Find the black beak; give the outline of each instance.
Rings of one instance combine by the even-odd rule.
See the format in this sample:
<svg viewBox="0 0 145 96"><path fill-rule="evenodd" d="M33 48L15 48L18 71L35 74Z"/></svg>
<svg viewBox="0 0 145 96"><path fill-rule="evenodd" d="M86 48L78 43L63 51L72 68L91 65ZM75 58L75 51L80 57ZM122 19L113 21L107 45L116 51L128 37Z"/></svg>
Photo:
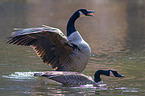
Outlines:
<svg viewBox="0 0 145 96"><path fill-rule="evenodd" d="M115 77L119 77L123 78L124 76L118 73Z"/></svg>
<svg viewBox="0 0 145 96"><path fill-rule="evenodd" d="M94 14L92 14L96 11L88 10L87 13L88 11L87 16L94 16Z"/></svg>

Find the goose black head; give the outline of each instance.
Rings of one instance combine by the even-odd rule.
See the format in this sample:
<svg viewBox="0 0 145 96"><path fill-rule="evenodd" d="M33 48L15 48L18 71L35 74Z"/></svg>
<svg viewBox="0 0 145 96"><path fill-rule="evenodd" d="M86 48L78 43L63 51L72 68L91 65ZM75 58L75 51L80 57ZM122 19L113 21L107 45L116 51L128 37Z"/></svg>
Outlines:
<svg viewBox="0 0 145 96"><path fill-rule="evenodd" d="M118 71L112 70L99 70L95 72L94 77L94 81L97 82L97 83L101 81L100 75L112 76L119 77L123 77L121 78L125 77L117 72Z"/></svg>
<svg viewBox="0 0 145 96"><path fill-rule="evenodd" d="M70 18L67 25L67 36L68 36L74 32L76 32L75 26L75 22L77 19L78 18L82 16L94 16L93 12L94 14L94 11L84 9L80 9L76 11Z"/></svg>
<svg viewBox="0 0 145 96"><path fill-rule="evenodd" d="M111 73L110 74L109 76L121 77L125 77L117 72L118 71L112 70L107 70Z"/></svg>
<svg viewBox="0 0 145 96"><path fill-rule="evenodd" d="M80 9L78 11L81 17L82 16L94 16L94 14L92 13L96 12L92 10Z"/></svg>

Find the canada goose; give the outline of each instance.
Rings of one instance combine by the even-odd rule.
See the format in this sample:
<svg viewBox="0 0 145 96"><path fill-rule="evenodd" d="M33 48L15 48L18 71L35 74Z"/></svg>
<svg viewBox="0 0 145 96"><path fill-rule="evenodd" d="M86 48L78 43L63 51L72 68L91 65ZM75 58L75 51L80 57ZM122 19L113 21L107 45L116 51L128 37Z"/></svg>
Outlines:
<svg viewBox="0 0 145 96"><path fill-rule="evenodd" d="M88 62L91 52L90 48L87 42L85 42L79 33L75 28L75 23L76 19L83 15L88 16L93 16L94 11L92 11L84 9L80 9L76 11L70 18L67 25L67 37L57 28L50 27L45 25L43 27L35 28L30 28L22 29L19 31L13 32L12 35L6 43L20 45L25 46L29 46L33 47L35 51L36 51L38 56L40 56L44 63L45 63L52 66L51 67L57 71L69 71L82 72L85 68Z"/></svg>
<svg viewBox="0 0 145 96"><path fill-rule="evenodd" d="M112 76L119 77L124 77L124 76L119 74L117 71L111 70L99 70L95 72L94 76L94 80L83 74L78 72L74 72L58 71L45 71L47 72L40 74L42 73L35 73L34 76L37 76L42 78L42 80L43 78L45 82L49 84L60 84L66 86L71 86L82 85L91 84L96 85L100 85L97 83L101 81L100 75Z"/></svg>

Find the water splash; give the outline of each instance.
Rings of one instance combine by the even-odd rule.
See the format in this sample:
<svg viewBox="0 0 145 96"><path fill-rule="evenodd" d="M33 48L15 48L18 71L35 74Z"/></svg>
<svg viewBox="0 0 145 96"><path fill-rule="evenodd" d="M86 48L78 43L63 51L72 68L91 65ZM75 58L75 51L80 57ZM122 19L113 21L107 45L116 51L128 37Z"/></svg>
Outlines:
<svg viewBox="0 0 145 96"><path fill-rule="evenodd" d="M7 78L18 79L22 79L20 80L25 79L33 79L34 77L34 73L44 73L42 72L15 72L11 74L7 76L8 75L3 75L2 77Z"/></svg>
<svg viewBox="0 0 145 96"><path fill-rule="evenodd" d="M114 88L117 90L123 90L123 92L138 92L138 88L129 88L125 87L121 87L119 88Z"/></svg>

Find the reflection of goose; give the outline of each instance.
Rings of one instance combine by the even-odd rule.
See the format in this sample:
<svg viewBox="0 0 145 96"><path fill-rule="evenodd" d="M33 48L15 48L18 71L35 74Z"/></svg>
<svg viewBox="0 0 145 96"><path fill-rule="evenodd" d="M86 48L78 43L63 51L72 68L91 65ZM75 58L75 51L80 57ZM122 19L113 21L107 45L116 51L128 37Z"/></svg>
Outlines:
<svg viewBox="0 0 145 96"><path fill-rule="evenodd" d="M44 63L50 64L53 69L56 68L57 71L71 71L82 72L86 66L87 63L90 56L90 49L89 45L85 42L81 36L78 31L76 31L74 23L75 23L76 19L80 17L82 15L89 16L93 16L93 12L95 11L91 11L84 9L79 9L72 15L68 22L67 27L67 38L59 29L47 26L42 27L38 28L31 28L23 29L19 31L13 32L11 37L10 38L7 43L12 44L28 46L32 46L39 56L40 56Z"/></svg>
<svg viewBox="0 0 145 96"><path fill-rule="evenodd" d="M47 71L44 73L43 74L39 73L35 73L34 76L38 76L43 78L45 82L52 84L61 84L67 86L82 85L90 84L97 85L99 84L97 83L101 81L100 75L112 76L119 77L125 77L123 76L118 73L116 72L118 71L110 70L99 70L95 72L94 76L94 80L93 80L85 75L77 72L73 72L57 71Z"/></svg>

